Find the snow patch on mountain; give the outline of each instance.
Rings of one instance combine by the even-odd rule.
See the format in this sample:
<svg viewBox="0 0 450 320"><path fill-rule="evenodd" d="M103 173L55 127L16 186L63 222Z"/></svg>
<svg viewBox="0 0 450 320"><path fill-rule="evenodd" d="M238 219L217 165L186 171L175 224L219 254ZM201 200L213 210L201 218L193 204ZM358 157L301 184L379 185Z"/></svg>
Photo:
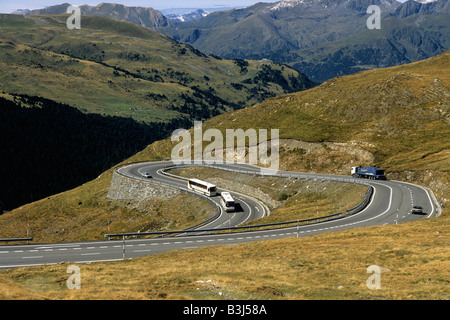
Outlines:
<svg viewBox="0 0 450 320"><path fill-rule="evenodd" d="M209 13L206 11L202 9L198 9L198 10L186 13L182 15L178 15L172 14L166 15L166 18L175 21L185 22L190 21L197 20L207 16Z"/></svg>

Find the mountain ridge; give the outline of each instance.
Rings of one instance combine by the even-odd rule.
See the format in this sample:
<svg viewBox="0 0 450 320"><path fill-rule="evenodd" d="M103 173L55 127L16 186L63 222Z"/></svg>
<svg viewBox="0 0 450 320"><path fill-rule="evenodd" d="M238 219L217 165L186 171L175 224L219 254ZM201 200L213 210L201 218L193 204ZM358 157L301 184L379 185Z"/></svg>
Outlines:
<svg viewBox="0 0 450 320"><path fill-rule="evenodd" d="M95 6L83 5L79 6L82 15L107 17L123 21L134 23L141 26L149 28L168 26L170 21L159 11L150 7L128 6L116 3L111 3L103 2ZM72 4L66 3L62 3L64 4L52 6L42 9L30 10L29 15L65 14L67 9Z"/></svg>
<svg viewBox="0 0 450 320"><path fill-rule="evenodd" d="M202 52L227 59L267 59L280 63L284 63L306 74L315 82L322 82L334 77L372 68L387 67L416 61L436 55L450 48L446 36L449 25L444 19L450 20L449 0L425 1L419 2L411 0L401 3L395 0L287 0L273 3L257 3L247 7L213 12L200 19L184 22L171 20L155 13L153 9L148 9L152 14L143 19L138 13L146 10L140 8L104 3L94 7L85 6L81 9L83 14L108 16L112 18L126 20L147 27L164 34L180 42L191 45ZM387 23L393 32L400 33L388 19L397 18L401 32L405 34L404 20L414 16L418 18L418 22L408 26L408 37L403 36L400 40L388 35L382 46L386 53L379 55L376 47L383 38L377 39L377 30L373 30L372 34L365 32L367 28L366 23L369 16L366 11L370 5L377 5L381 8L382 25ZM416 33L421 39L422 47L416 49L421 52L416 54L407 53L414 49ZM43 13L62 12L64 5L33 13ZM359 58L368 53L371 54L370 63ZM310 58L311 54L323 57L322 59ZM121 12L131 12L135 15L125 15ZM355 52L351 47L356 39ZM422 24L421 19L428 20ZM364 36L366 43L361 42ZM389 54L395 56L391 60ZM427 48L426 43L432 44Z"/></svg>
<svg viewBox="0 0 450 320"><path fill-rule="evenodd" d="M87 16L83 17L83 29L74 31L68 30L65 24L66 15L38 16L1 15L0 24L2 28L0 53L2 68L0 89L6 93L27 94L37 96L45 94L44 98L78 107L96 113L132 117L139 121L166 121L178 116L187 116L201 119L232 109L244 107L273 95L305 89L315 84L295 70L285 66L263 61L225 60L205 55L191 46L179 43L152 30L134 24L102 17Z"/></svg>
<svg viewBox="0 0 450 320"><path fill-rule="evenodd" d="M246 57L254 59L266 58L292 66L306 74L315 81L322 82L335 77L372 68L388 67L416 61L439 54L450 47L448 41L450 13L448 0L441 0L427 4L408 1L402 4L396 1L353 1L349 0L337 1L311 1L296 0L278 2L274 4L260 4L231 12L212 14L198 22L180 24L177 30L173 31L169 28L158 30L180 41L188 43L206 52L225 57ZM406 19L416 16L417 22L408 24L408 38L397 39L386 31L382 36L377 29L367 33L366 21L369 16L366 12L368 6L373 4L381 6L382 26L388 26L393 33L400 33L395 28L396 24L405 30ZM416 50L422 52L415 55L402 53L414 49L418 42L422 46ZM387 51L380 55L376 53L378 44L374 41L383 42L382 47ZM358 62L360 56L368 61L370 55L371 63ZM220 43L214 41L215 37L226 40ZM436 43L435 47L426 47L426 43ZM414 39L417 35L423 39L420 43ZM390 54L399 58L388 59ZM323 55L325 51L329 51L328 57ZM390 22L394 18L399 20L395 23ZM279 22L290 20L289 24ZM208 24L208 20L218 20ZM323 60L313 56L323 56ZM229 20L232 15L236 20ZM344 55L337 52L345 51ZM352 52L354 46L358 48Z"/></svg>

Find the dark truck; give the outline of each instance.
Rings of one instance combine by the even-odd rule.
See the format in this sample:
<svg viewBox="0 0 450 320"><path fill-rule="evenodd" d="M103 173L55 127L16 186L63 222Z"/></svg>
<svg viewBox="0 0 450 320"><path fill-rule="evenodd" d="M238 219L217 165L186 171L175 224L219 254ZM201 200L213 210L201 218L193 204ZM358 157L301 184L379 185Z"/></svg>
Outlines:
<svg viewBox="0 0 450 320"><path fill-rule="evenodd" d="M352 177L357 178L375 179L378 180L386 180L386 176L385 175L384 170L380 169L376 167L352 167L351 173Z"/></svg>

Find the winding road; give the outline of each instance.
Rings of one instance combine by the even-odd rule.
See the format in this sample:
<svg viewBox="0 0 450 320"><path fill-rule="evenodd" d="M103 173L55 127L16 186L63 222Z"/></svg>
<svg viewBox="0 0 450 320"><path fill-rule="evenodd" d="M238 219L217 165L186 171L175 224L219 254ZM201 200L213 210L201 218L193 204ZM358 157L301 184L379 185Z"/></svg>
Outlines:
<svg viewBox="0 0 450 320"><path fill-rule="evenodd" d="M0 268L10 268L66 262L81 263L121 260L125 258L134 258L179 249L191 249L211 245L232 245L240 243L288 237L298 237L359 227L399 223L438 216L441 212L431 191L420 186L402 182L354 179L348 176L310 174L280 171L271 173L278 176L302 179L319 179L349 183L358 183L373 186L373 194L368 205L358 213L338 219L305 225L267 230L210 234L200 230L207 229L227 228L269 215L269 209L258 200L243 194L231 192L233 197L238 201L241 207L239 212L227 213L222 210L219 204L219 197L204 197L218 204L218 213L196 229L200 232L187 235L180 235L172 237L155 237L151 238L91 241L64 243L21 245L0 245ZM166 173L164 170L175 165L170 161L160 161L127 165L116 170L120 174L130 178L144 180L141 173L148 172L153 176L148 180L150 184L162 184L181 189L187 190L186 180ZM217 164L212 167L219 169L250 174L261 174L260 168L244 164ZM411 214L412 205L423 206L424 215Z"/></svg>

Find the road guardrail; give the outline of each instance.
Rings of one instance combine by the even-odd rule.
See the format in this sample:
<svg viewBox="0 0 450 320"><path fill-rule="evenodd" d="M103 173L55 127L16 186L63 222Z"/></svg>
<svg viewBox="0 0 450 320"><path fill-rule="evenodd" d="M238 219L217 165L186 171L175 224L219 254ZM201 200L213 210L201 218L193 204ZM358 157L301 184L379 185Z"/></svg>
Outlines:
<svg viewBox="0 0 450 320"><path fill-rule="evenodd" d="M290 173L283 172L275 174L276 176L302 178L307 179L317 179L341 182L362 184L367 186L368 190L363 201L354 207L348 210L325 216L309 219L288 221L276 223L263 224L235 227L208 229L198 229L194 230L193 227L187 229L175 231L167 231L145 232L129 233L105 234L104 237L110 239L114 237L118 237L122 238L127 237L150 236L164 236L180 234L207 233L209 234L217 232L230 231L228 232L244 230L250 231L255 229L266 228L284 228L329 221L346 217L357 213L361 211L367 206L371 199L373 194L373 188L369 183L352 178L342 177L332 177L314 174ZM221 170L251 174L259 174L258 172L249 170L224 168L217 166L201 164L183 164L179 165L168 165L162 171L181 166L202 166L215 168ZM140 177L129 176L120 172L117 167L115 171L122 175L130 178L149 181ZM164 185L170 185L154 180L150 182ZM181 190L192 191L188 189L179 187ZM165 172L163 173L175 177L179 177Z"/></svg>
<svg viewBox="0 0 450 320"><path fill-rule="evenodd" d="M0 239L0 242L21 242L26 241L28 244L28 242L33 240L33 238L31 237L29 238L10 238Z"/></svg>

